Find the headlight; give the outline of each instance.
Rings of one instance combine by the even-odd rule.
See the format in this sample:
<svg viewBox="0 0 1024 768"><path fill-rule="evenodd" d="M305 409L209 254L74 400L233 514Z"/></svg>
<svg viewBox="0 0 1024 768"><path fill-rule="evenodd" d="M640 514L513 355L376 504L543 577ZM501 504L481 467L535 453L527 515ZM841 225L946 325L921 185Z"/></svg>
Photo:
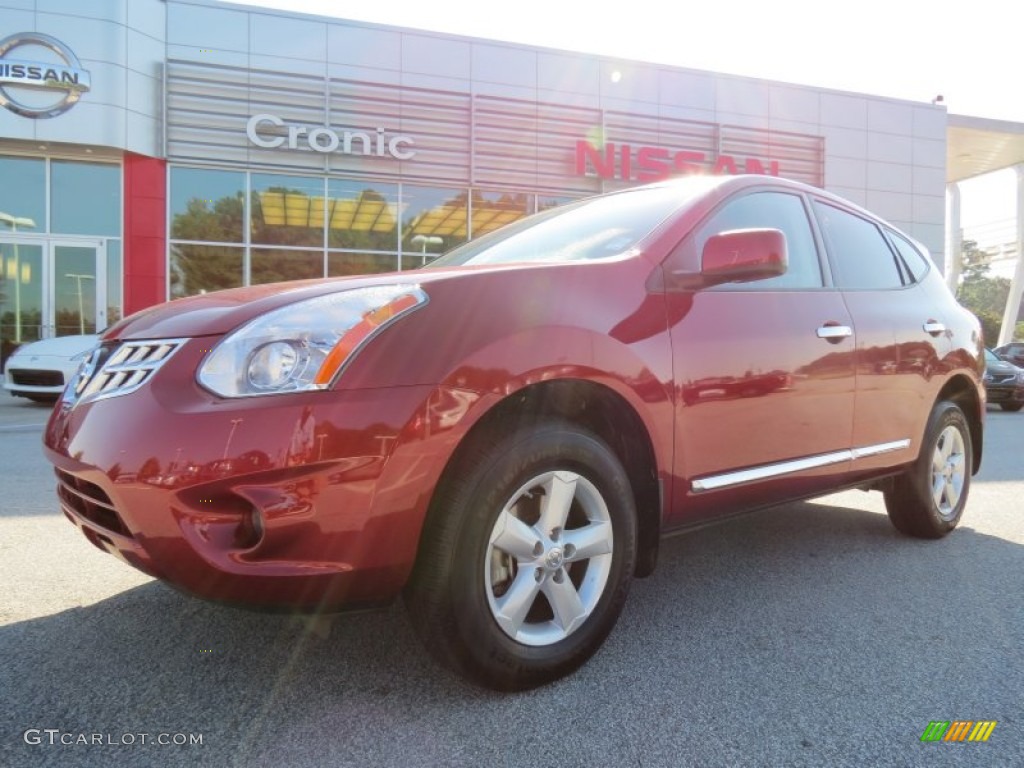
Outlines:
<svg viewBox="0 0 1024 768"><path fill-rule="evenodd" d="M384 328L428 302L427 294L417 285L391 285L349 290L297 302L270 312L249 322L224 338L206 357L200 367L197 378L202 387L222 397L239 397L324 389L330 387L339 374L369 340Z"/></svg>

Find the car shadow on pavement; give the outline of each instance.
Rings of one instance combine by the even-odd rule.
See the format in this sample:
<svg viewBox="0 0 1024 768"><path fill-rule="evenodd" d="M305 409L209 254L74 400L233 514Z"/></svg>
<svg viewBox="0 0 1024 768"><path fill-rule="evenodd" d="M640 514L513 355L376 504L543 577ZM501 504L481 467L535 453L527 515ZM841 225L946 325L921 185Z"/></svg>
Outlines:
<svg viewBox="0 0 1024 768"><path fill-rule="evenodd" d="M407 739L419 764L521 763L524 749L545 744L544 723L567 716L583 746L567 764L597 762L653 765L701 762L708 738L720 744L714 763L741 761L748 748L772 755L765 731L813 764L842 764L829 758L862 741L860 729L834 729L836 719L869 725L875 742L921 730L930 719L1005 715L984 710L985 697L964 702L949 681L966 676L978 690L1022 690L1020 668L1004 666L1018 657L1022 631L1019 603L1024 547L965 527L939 542L903 539L878 512L819 502L788 505L663 542L659 567L651 578L635 582L620 623L595 657L572 677L534 691L508 696L475 688L435 665L418 643L399 602L384 611L317 618L255 613L206 603L151 582L96 603L46 617L0 626L0 689L5 692L0 762L14 766L33 754L20 735L29 728L112 734L165 731L204 734L205 764L222 748L233 765L295 763L297 754L311 766L330 754L334 764L394 764L411 759L398 745ZM74 752L76 764L105 764L123 748L99 746ZM159 756L164 764L188 764L196 755L181 750Z"/></svg>

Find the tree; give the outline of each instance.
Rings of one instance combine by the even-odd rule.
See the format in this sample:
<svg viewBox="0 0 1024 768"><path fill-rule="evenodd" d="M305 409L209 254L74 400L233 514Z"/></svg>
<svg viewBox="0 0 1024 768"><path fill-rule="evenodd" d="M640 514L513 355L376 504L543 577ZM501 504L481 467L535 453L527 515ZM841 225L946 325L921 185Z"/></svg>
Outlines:
<svg viewBox="0 0 1024 768"><path fill-rule="evenodd" d="M989 277L988 255L977 247L977 243L972 240L965 240L962 247L963 261L962 280L957 293L957 300L978 317L982 325L986 344L994 345L998 339L1006 303L1010 294L1011 280L999 277ZM1015 337L1023 330L1024 323L1017 323Z"/></svg>

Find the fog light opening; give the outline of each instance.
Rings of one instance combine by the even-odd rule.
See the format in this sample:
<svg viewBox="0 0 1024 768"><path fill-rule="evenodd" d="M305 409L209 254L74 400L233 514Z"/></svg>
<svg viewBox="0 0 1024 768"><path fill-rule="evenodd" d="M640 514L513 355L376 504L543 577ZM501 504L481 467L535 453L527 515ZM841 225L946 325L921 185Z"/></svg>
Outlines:
<svg viewBox="0 0 1024 768"><path fill-rule="evenodd" d="M259 544L265 534L265 528L262 513L258 508L252 507L243 514L236 535L236 542L239 549L251 549Z"/></svg>

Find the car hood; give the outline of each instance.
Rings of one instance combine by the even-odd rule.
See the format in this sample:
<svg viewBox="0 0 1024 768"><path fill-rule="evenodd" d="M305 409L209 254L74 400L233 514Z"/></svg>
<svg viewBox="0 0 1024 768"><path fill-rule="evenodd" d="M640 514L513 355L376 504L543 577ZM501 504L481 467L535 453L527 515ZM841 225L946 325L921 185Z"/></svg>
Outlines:
<svg viewBox="0 0 1024 768"><path fill-rule="evenodd" d="M366 287L389 285L426 285L444 280L466 278L475 273L531 269L566 268L566 264L516 264L498 266L425 269L365 276L319 279L272 284L228 290L170 301L129 316L108 329L102 336L104 341L195 337L226 334L253 318L288 304L336 292Z"/></svg>
<svg viewBox="0 0 1024 768"><path fill-rule="evenodd" d="M64 358L70 358L78 354L89 351L99 343L99 336L94 334L63 336L30 343L19 348L14 356L46 356Z"/></svg>
<svg viewBox="0 0 1024 768"><path fill-rule="evenodd" d="M1016 373L1019 370L1018 367L1010 363L1003 361L994 362L986 361L986 373L993 374L997 373L1002 374Z"/></svg>

